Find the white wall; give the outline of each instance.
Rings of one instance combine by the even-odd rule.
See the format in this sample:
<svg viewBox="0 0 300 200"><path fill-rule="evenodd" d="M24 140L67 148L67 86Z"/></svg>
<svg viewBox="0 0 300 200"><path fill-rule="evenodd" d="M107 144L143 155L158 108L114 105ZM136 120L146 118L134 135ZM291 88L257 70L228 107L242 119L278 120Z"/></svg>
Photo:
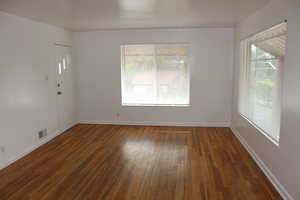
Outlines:
<svg viewBox="0 0 300 200"><path fill-rule="evenodd" d="M233 43L233 29L229 28L214 29L168 29L134 30L102 31L88 32L77 32L74 37L75 41L78 70L79 100L79 120L82 122L93 123L121 123L142 124L183 125L228 126L230 121L231 113L232 77ZM177 43L188 43L192 44L191 67L191 107L121 107L120 44L141 43ZM119 120L116 115L117 111L121 114Z"/></svg>
<svg viewBox="0 0 300 200"><path fill-rule="evenodd" d="M256 153L282 185L284 188L280 189L285 190L296 199L300 199L300 158L299 154L300 150L300 93L299 89L300 83L300 66L299 62L300 54L300 0L272 0L269 4L251 16L239 25L236 34L236 58L235 64L233 109L232 116L232 127L238 131L248 144ZM238 86L239 68L238 57L239 41L243 38L281 22L286 19L288 20L288 31L287 52L285 60L283 86L283 95L280 145L278 147L261 134L237 113Z"/></svg>
<svg viewBox="0 0 300 200"><path fill-rule="evenodd" d="M5 146L5 152L0 152L0 169L7 164L41 144L45 140L40 141L37 136L38 131L44 128L48 128L48 138L52 137L58 132L56 102L56 88L55 71L56 67L55 62L55 50L54 43L72 44L72 33L56 27L36 22L23 18L0 12L0 92L0 146Z"/></svg>

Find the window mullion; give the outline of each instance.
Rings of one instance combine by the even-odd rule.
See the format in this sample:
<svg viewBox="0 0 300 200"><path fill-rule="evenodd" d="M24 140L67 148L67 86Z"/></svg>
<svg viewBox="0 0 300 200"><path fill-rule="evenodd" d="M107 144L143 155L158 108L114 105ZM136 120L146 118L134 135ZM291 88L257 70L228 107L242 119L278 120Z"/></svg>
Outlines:
<svg viewBox="0 0 300 200"><path fill-rule="evenodd" d="M247 83L246 89L247 87L246 94L246 107L247 105L246 113L248 116L248 117L252 116L252 102L250 98L251 96L251 81L252 75L251 66L251 62L249 57L251 50L251 45L248 41L247 43L246 54L246 80L247 78L246 85Z"/></svg>

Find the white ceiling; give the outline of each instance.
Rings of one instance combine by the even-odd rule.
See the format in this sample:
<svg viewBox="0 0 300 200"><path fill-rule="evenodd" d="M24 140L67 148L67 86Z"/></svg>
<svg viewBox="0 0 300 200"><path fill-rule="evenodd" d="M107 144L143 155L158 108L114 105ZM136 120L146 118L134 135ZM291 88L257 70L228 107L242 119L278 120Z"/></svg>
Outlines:
<svg viewBox="0 0 300 200"><path fill-rule="evenodd" d="M163 28L186 27L232 27L239 21L245 18L271 0L0 0L0 10L9 13L33 19L39 21L63 27L75 31L81 31L101 29L143 28Z"/></svg>

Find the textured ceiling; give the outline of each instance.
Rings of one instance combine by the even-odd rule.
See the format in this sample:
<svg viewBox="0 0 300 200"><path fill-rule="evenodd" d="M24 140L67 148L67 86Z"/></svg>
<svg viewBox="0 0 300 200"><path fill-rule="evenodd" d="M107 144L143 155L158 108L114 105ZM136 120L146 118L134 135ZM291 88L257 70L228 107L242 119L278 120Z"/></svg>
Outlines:
<svg viewBox="0 0 300 200"><path fill-rule="evenodd" d="M232 27L239 21L245 18L271 0L0 0L0 10L9 13L25 17L39 21L63 27L75 31L83 31L101 29L145 28L163 28L186 27Z"/></svg>

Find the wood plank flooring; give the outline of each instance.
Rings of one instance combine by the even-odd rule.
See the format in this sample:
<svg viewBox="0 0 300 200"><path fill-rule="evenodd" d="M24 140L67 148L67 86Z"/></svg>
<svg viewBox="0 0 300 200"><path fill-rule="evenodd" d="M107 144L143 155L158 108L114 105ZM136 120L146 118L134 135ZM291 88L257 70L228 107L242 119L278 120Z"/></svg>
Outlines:
<svg viewBox="0 0 300 200"><path fill-rule="evenodd" d="M246 151L228 128L169 127L94 125L87 125L79 124L8 167L0 171L0 199L29 199L40 200L49 199L57 200L61 199L120 200L226 200L257 200L282 199L259 169Z"/></svg>

